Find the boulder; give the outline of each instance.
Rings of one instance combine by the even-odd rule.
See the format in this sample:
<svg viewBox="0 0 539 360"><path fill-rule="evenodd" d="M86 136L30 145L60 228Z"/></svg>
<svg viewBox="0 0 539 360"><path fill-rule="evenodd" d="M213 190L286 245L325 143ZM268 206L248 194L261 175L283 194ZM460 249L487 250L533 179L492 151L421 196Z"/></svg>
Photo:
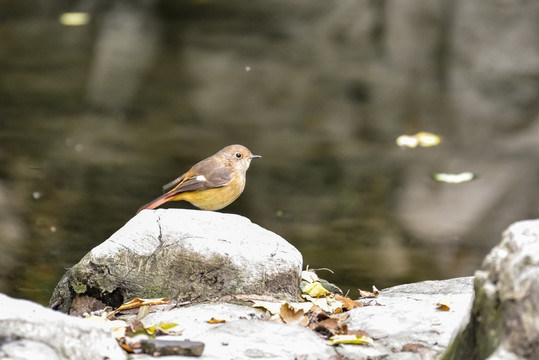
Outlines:
<svg viewBox="0 0 539 360"><path fill-rule="evenodd" d="M74 359L86 360L105 359L115 360L126 359L126 355L122 350L112 335L110 329L100 324L84 319L69 316L52 310L27 300L14 299L0 293L0 358L19 359L53 359L57 360Z"/></svg>
<svg viewBox="0 0 539 360"><path fill-rule="evenodd" d="M262 294L285 299L296 298L302 269L302 257L299 251L281 237L253 223L245 217L217 212L179 209L143 210L104 242L90 251L84 258L67 272L57 286L50 301L51 307L67 312L76 313L92 310L92 306L100 307L104 304L115 307L136 297L147 298L167 297L180 300L199 301L240 294Z"/></svg>
<svg viewBox="0 0 539 360"><path fill-rule="evenodd" d="M502 242L492 250L483 263L481 270L476 272L474 285L475 295L470 321L458 335L443 357L444 360L461 359L539 359L539 220L528 220L513 224L504 232Z"/></svg>

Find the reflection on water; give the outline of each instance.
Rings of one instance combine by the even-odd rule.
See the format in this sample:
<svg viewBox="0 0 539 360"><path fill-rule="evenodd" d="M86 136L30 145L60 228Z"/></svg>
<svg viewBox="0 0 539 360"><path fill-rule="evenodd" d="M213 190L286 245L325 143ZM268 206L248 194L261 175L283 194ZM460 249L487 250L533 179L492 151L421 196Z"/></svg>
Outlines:
<svg viewBox="0 0 539 360"><path fill-rule="evenodd" d="M290 241L303 253L305 266L332 269L320 275L347 289L383 287L411 281L471 275L510 222L536 216L537 161L539 126L536 115L539 86L532 58L539 59L538 45L527 41L533 18L523 11L511 21L495 22L496 7L485 13L471 5L426 5L413 2L364 2L254 3L236 0L227 3L155 1L140 2L78 2L78 8L67 8L63 2L51 1L38 9L11 2L0 4L0 68L0 247L0 292L46 303L54 287L67 268L124 224L167 183L199 160L232 143L241 143L264 158L249 169L246 191L223 212L241 214ZM87 19L76 26L60 21L62 13L87 13ZM474 174L472 182L437 181L440 175ZM520 40L505 44L498 35L506 29L522 32ZM439 142L430 147L406 147L410 140ZM411 134L404 144L395 142L402 134ZM495 23L496 31L482 31ZM191 207L180 202L167 205Z"/></svg>

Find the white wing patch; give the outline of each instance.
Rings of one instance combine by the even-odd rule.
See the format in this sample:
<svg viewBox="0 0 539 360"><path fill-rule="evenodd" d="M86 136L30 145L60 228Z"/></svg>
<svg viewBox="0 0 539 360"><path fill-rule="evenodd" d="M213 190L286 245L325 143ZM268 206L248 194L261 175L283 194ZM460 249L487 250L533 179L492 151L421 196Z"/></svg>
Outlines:
<svg viewBox="0 0 539 360"><path fill-rule="evenodd" d="M199 181L206 181L208 180L204 177L206 176L201 175L197 175L199 176L196 176L196 180Z"/></svg>

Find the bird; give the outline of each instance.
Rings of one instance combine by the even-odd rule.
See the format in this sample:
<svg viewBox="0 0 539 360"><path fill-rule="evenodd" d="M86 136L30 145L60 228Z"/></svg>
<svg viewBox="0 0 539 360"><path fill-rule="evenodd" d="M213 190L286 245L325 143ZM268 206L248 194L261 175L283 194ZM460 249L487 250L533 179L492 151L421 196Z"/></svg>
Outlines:
<svg viewBox="0 0 539 360"><path fill-rule="evenodd" d="M145 209L153 209L169 201L186 201L203 210L219 210L229 205L239 197L245 188L246 174L252 159L261 158L261 155L253 155L249 149L244 146L236 144L227 146L216 153L192 166L187 172L162 187L165 193L140 208L137 213Z"/></svg>

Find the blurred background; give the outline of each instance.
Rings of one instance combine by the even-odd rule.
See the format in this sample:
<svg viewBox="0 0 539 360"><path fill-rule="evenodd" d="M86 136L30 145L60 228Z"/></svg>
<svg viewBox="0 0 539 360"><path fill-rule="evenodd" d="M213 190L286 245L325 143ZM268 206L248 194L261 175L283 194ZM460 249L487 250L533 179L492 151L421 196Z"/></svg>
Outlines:
<svg viewBox="0 0 539 360"><path fill-rule="evenodd" d="M531 0L496 1L464 0L307 0L289 1L145 0L0 0L0 292L46 304L63 272L127 222L141 206L161 193L161 186L185 172L191 165L230 144L241 143L264 157L252 163L244 195L221 212L237 213L284 237L302 252L305 266L332 269L318 273L357 298L357 288L384 287L414 281L472 275L506 227L514 221L537 217L539 174L539 2ZM193 208L183 201L168 206Z"/></svg>

